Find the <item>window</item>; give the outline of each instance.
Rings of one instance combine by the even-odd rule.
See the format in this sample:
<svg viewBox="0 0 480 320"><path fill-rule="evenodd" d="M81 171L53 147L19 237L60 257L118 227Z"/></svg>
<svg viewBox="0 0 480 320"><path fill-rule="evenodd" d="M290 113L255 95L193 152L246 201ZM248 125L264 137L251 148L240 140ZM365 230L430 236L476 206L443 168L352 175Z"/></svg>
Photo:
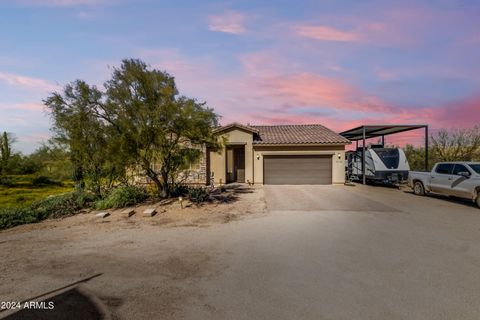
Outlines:
<svg viewBox="0 0 480 320"><path fill-rule="evenodd" d="M436 173L443 174L451 174L453 168L453 164L439 164L436 169Z"/></svg>
<svg viewBox="0 0 480 320"><path fill-rule="evenodd" d="M480 174L480 164L469 164L469 167L473 169L476 173Z"/></svg>
<svg viewBox="0 0 480 320"><path fill-rule="evenodd" d="M393 149L384 148L380 149L374 149L373 151L377 154L384 164L388 169L396 169L398 168L399 160L399 153L398 149Z"/></svg>
<svg viewBox="0 0 480 320"><path fill-rule="evenodd" d="M463 165L459 164L455 164L452 174L457 175L459 175L460 172L465 172L470 173L468 169Z"/></svg>

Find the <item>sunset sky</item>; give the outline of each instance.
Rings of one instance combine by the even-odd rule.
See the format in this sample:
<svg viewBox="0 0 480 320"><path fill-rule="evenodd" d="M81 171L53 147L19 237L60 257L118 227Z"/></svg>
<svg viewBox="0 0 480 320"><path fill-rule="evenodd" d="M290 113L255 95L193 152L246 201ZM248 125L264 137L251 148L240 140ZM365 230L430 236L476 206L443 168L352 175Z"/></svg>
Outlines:
<svg viewBox="0 0 480 320"><path fill-rule="evenodd" d="M0 0L0 130L14 133L18 140L15 149L28 153L49 137L50 122L41 102L49 93L78 78L100 87L109 76L112 66L117 66L124 57L140 58L156 68L166 71L175 76L180 93L205 101L221 115L223 124L234 121L255 124L285 124L320 123L338 132L362 124L402 123L429 124L433 131L443 128L470 127L480 122L480 0L401 1L377 0L248 1L58 0ZM403 142L421 141L420 135L405 135Z"/></svg>

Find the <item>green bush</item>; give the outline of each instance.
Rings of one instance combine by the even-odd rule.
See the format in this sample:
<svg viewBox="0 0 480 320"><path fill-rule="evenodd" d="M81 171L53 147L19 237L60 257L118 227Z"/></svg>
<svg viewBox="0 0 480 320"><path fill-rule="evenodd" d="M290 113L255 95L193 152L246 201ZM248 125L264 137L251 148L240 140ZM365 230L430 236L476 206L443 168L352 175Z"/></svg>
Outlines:
<svg viewBox="0 0 480 320"><path fill-rule="evenodd" d="M174 184L171 189L170 195L173 197L177 197L187 195L189 191L189 187L183 184Z"/></svg>
<svg viewBox="0 0 480 320"><path fill-rule="evenodd" d="M0 176L0 186L11 187L15 186L16 184L14 180L10 177L6 176Z"/></svg>
<svg viewBox="0 0 480 320"><path fill-rule="evenodd" d="M140 187L132 186L122 186L111 190L109 194L102 200L95 202L95 208L98 209L120 208L132 205L134 205L143 201L148 197L148 195L145 189Z"/></svg>
<svg viewBox="0 0 480 320"><path fill-rule="evenodd" d="M63 185L62 182L56 181L46 176L38 176L32 179L32 185L34 186L38 186L55 185L61 186Z"/></svg>
<svg viewBox="0 0 480 320"><path fill-rule="evenodd" d="M4 208L0 209L0 229L4 229L28 223L38 222L48 218L57 218L72 215L82 208L89 205L94 200L92 196L85 193L71 192L63 194L49 197L34 202L28 206L22 207Z"/></svg>
<svg viewBox="0 0 480 320"><path fill-rule="evenodd" d="M207 188L201 187L192 187L188 189L187 197L193 202L198 204L209 200L209 196L210 194Z"/></svg>

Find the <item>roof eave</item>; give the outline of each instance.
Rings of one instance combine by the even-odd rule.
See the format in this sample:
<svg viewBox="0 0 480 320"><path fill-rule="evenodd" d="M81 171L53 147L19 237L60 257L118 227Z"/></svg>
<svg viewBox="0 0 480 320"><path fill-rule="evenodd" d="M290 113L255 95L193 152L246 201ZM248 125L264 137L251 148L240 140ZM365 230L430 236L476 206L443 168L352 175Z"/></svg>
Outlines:
<svg viewBox="0 0 480 320"><path fill-rule="evenodd" d="M253 144L255 146L337 146L348 145L352 143L351 141L345 142L335 142L315 143L259 143L254 141Z"/></svg>

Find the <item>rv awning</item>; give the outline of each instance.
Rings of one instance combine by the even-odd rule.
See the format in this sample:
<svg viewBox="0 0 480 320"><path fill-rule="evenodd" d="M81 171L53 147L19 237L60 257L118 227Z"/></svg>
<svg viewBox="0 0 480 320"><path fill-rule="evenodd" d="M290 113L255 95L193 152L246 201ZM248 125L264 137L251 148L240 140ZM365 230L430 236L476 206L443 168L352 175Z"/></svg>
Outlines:
<svg viewBox="0 0 480 320"><path fill-rule="evenodd" d="M428 128L428 125L364 125L340 133L340 135L350 140L351 141L355 141L377 137L380 137L388 135L407 131L424 128ZM365 131L365 136L363 135Z"/></svg>

